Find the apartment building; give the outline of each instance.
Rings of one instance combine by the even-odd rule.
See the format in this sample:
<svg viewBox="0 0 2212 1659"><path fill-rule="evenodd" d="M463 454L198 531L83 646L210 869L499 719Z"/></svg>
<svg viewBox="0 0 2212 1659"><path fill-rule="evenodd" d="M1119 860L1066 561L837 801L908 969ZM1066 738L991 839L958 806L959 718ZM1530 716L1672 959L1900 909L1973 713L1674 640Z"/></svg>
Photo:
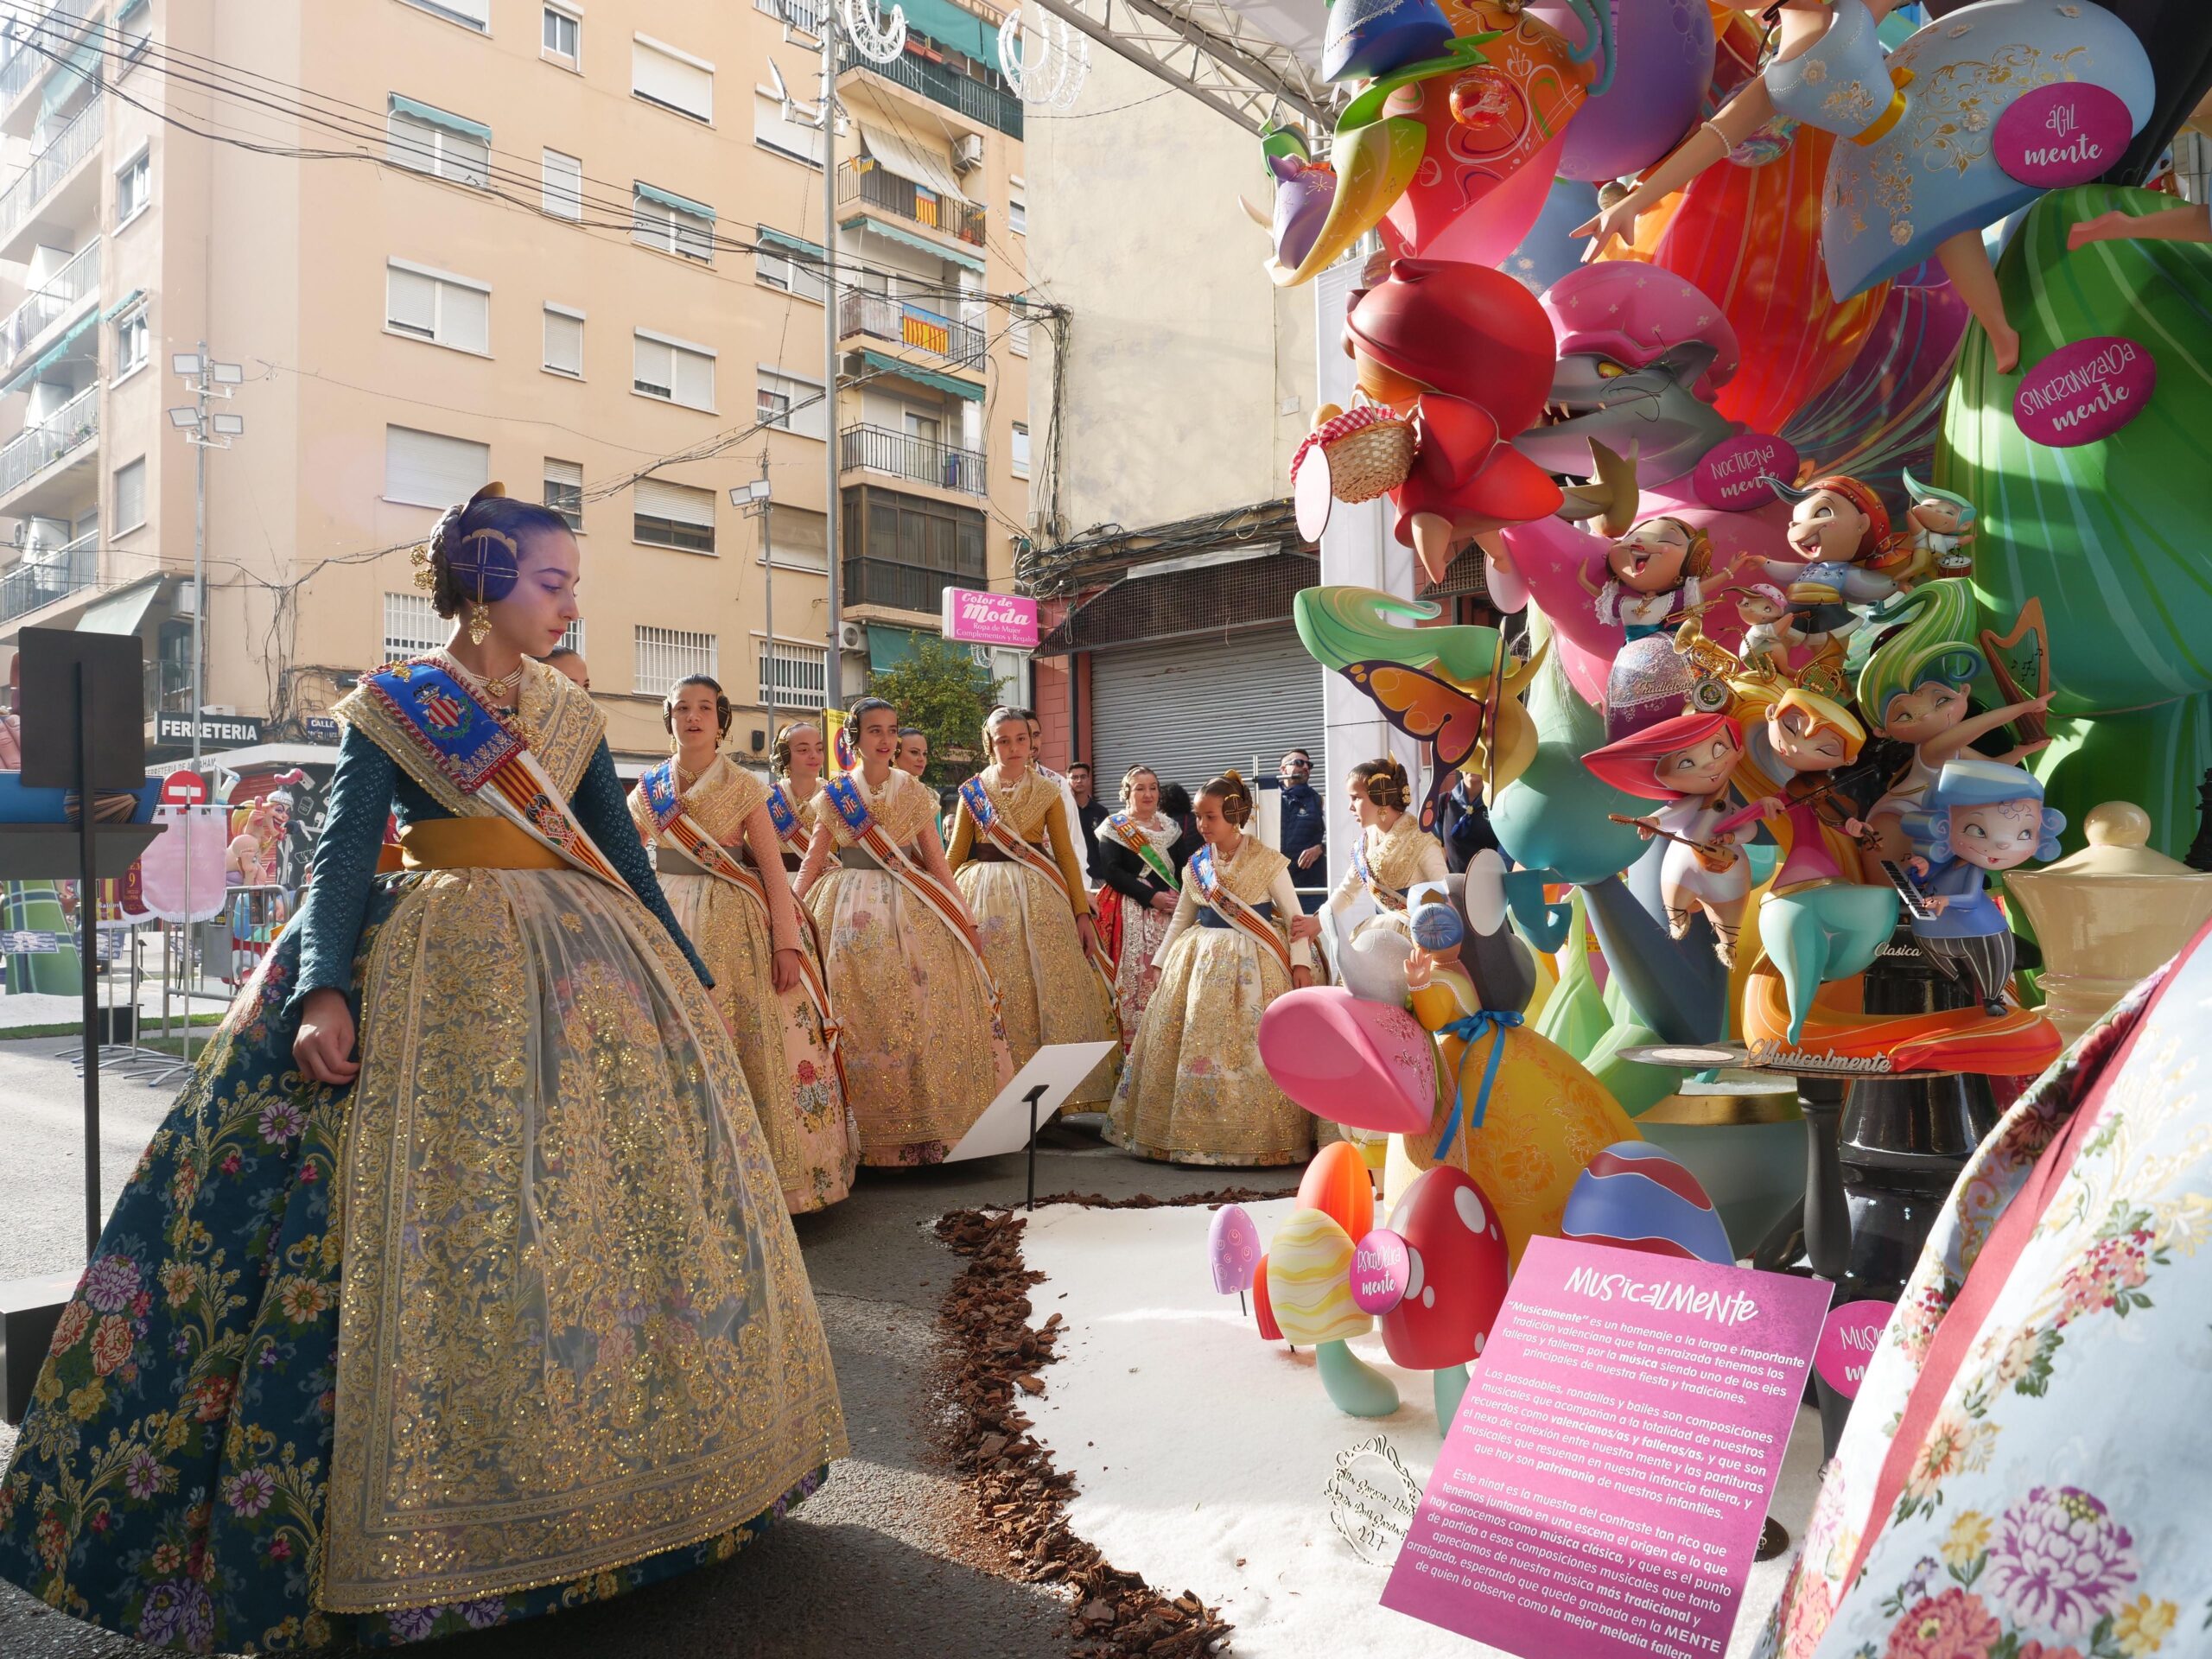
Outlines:
<svg viewBox="0 0 2212 1659"><path fill-rule="evenodd" d="M1027 500L1027 338L1006 296L1026 286L1020 105L995 72L997 18L947 0L914 0L900 57L843 69L833 222L824 225L815 1L353 0L342 6L215 5L213 0L63 0L19 16L0 73L0 655L27 626L134 632L145 643L149 738L174 755L189 732L197 463L205 459L205 699L223 722L207 745L293 746L304 759L335 740L327 710L365 668L443 641L406 556L443 506L493 478L568 515L583 546L582 647L619 758L661 753L660 695L686 672L715 673L741 707L733 746L765 748L772 709L819 707L830 652L841 649L847 696L935 625L944 586L1007 586ZM175 367L201 345L239 373L211 404L229 447L197 451L174 412L194 402ZM839 391L825 397L823 245L836 238ZM825 549L827 512L840 514L846 627L830 639ZM766 470L772 505L765 517L729 499ZM1026 661L995 666L1026 686Z"/></svg>

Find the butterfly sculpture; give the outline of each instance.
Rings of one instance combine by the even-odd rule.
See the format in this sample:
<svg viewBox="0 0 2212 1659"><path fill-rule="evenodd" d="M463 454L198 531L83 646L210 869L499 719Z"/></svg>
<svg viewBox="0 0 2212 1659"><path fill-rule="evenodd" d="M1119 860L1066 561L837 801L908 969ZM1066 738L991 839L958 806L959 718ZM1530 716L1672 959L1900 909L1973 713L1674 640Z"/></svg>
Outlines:
<svg viewBox="0 0 2212 1659"><path fill-rule="evenodd" d="M1432 669L1386 660L1361 660L1347 664L1339 671L1370 700L1393 728L1431 748L1430 784L1421 805L1420 821L1424 828L1433 828L1440 803L1459 772L1468 771L1491 796L1521 774L1535 754L1538 734L1519 700L1542 660L1543 651L1515 667L1501 644L1486 683L1473 688Z"/></svg>

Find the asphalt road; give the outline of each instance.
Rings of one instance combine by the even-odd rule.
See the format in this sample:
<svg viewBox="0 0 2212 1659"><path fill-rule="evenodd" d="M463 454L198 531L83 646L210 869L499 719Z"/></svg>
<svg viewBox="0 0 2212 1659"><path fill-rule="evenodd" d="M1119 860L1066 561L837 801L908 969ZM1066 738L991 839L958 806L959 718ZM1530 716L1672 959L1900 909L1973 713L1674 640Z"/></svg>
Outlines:
<svg viewBox="0 0 2212 1659"><path fill-rule="evenodd" d="M939 1351L936 1312L961 1262L937 1242L931 1225L944 1211L1020 1199L1022 1161L1012 1157L930 1170L865 1173L853 1197L826 1212L799 1218L796 1226L834 1354L853 1450L797 1516L728 1562L607 1604L442 1644L435 1651L461 1659L1062 1659L1071 1649L1065 1605L1048 1592L1005 1578L966 1497L934 1452L930 1371ZM59 1039L0 1045L0 1279L67 1269L82 1262L81 1085ZM1052 1129L1038 1160L1039 1191L1171 1196L1233 1185L1240 1171L1173 1169L1125 1158L1078 1132ZM55 1614L12 1586L0 1583L0 1655L8 1659L149 1659L156 1651ZM168 1107L168 1093L118 1079L103 1090L104 1185L111 1202ZM0 1457L12 1446L12 1431L0 1427Z"/></svg>

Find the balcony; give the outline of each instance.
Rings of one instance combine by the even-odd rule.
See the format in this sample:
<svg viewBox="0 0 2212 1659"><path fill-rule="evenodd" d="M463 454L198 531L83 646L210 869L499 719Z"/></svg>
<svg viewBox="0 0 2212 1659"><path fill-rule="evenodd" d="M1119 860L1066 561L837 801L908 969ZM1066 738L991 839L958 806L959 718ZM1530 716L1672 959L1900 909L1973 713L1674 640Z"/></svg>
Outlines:
<svg viewBox="0 0 2212 1659"><path fill-rule="evenodd" d="M55 322L98 295L100 270L100 243L96 239L72 258L40 289L28 296L0 324L0 372L12 373L19 361Z"/></svg>
<svg viewBox="0 0 2212 1659"><path fill-rule="evenodd" d="M1024 133L1021 100L1011 92L916 54L914 38L910 33L908 48L887 65L862 60L855 67L891 81L953 111L971 122L991 128L1020 141Z"/></svg>
<svg viewBox="0 0 2212 1659"><path fill-rule="evenodd" d="M0 449L0 502L6 502L20 489L79 451L93 443L99 435L99 386L97 383L79 394L48 417L31 426ZM10 503L10 516L28 516L24 503Z"/></svg>
<svg viewBox="0 0 2212 1659"><path fill-rule="evenodd" d="M856 200L976 247L982 247L985 242L986 210L975 205L945 198L862 158L844 162L839 169L838 198L840 204Z"/></svg>
<svg viewBox="0 0 2212 1659"><path fill-rule="evenodd" d="M57 601L96 585L99 535L95 530L56 550L32 549L17 563L0 574L0 624L11 621Z"/></svg>
<svg viewBox="0 0 2212 1659"><path fill-rule="evenodd" d="M962 585L966 579L954 574L875 559L861 558L843 560L842 602L846 607L876 607L916 613L938 614L942 609L941 594L946 587Z"/></svg>
<svg viewBox="0 0 2212 1659"><path fill-rule="evenodd" d="M864 290L852 290L840 296L839 321L840 339L863 335L924 350L959 367L982 371L987 342L982 330L893 296Z"/></svg>
<svg viewBox="0 0 2212 1659"><path fill-rule="evenodd" d="M861 424L841 429L841 470L867 470L979 498L987 495L986 459L982 452L957 448L874 425Z"/></svg>
<svg viewBox="0 0 2212 1659"><path fill-rule="evenodd" d="M16 48L0 70L0 110L8 113L10 131L15 130L16 106L23 95L43 80L48 71L57 67L56 60L83 33L86 19L103 4L103 0L57 0L35 22L22 25L16 31Z"/></svg>
<svg viewBox="0 0 2212 1659"><path fill-rule="evenodd" d="M22 232L47 224L41 213L58 188L75 175L82 163L99 148L104 133L105 100L95 97L33 157L20 177L0 195L0 258L22 258L24 253L14 246ZM74 205L87 219L98 215L99 191L95 180L86 201ZM55 217L52 223L58 239L74 241L68 226Z"/></svg>

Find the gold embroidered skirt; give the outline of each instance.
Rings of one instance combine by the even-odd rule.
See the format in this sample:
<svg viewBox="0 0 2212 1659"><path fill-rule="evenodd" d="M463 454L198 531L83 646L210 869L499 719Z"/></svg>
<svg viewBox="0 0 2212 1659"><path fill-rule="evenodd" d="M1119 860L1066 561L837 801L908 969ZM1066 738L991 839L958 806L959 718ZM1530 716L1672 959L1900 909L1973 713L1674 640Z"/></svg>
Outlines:
<svg viewBox="0 0 2212 1659"><path fill-rule="evenodd" d="M880 869L834 867L810 891L806 903L820 937L832 1006L839 1016L849 1100L861 1129L861 1162L869 1166L905 1166L940 1161L1004 1084L999 1065L1003 1051L981 978L951 925Z"/></svg>
<svg viewBox="0 0 2212 1659"><path fill-rule="evenodd" d="M334 1433L319 1601L333 1612L366 1612L461 1602L602 1572L724 1532L762 1510L846 1446L830 1359L772 1164L730 1039L680 951L636 899L578 873L473 869L435 872L405 894L375 938L361 988L360 1058L340 1185L343 1247Z"/></svg>
<svg viewBox="0 0 2212 1659"><path fill-rule="evenodd" d="M1206 1165L1274 1166L1303 1162L1313 1152L1314 1120L1276 1088L1262 1063L1255 1046L1259 1020L1268 1005L1290 988L1281 964L1238 930L1199 925L1188 928L1171 950L1131 1050L1111 1110L1111 1135L1123 1147L1147 1158Z"/></svg>
<svg viewBox="0 0 2212 1659"><path fill-rule="evenodd" d="M1018 1071L1045 1044L1117 1039L1118 1032L1103 980L1084 955L1068 901L1044 874L1009 861L965 862L955 874L955 880L976 920L985 957L1001 991L1002 1017L1013 1063ZM1118 1056L1109 1055L1089 1074L1065 1103L1068 1109L1103 1106L1113 1096Z"/></svg>
<svg viewBox="0 0 2212 1659"><path fill-rule="evenodd" d="M704 874L671 874L659 878L673 913L716 982L710 996L728 1023L789 1209L794 1214L820 1209L849 1195L858 1156L858 1134L811 1001L802 985L779 996L772 982L773 948L766 916L758 902L729 883ZM801 950L814 955L810 927L801 918Z"/></svg>

